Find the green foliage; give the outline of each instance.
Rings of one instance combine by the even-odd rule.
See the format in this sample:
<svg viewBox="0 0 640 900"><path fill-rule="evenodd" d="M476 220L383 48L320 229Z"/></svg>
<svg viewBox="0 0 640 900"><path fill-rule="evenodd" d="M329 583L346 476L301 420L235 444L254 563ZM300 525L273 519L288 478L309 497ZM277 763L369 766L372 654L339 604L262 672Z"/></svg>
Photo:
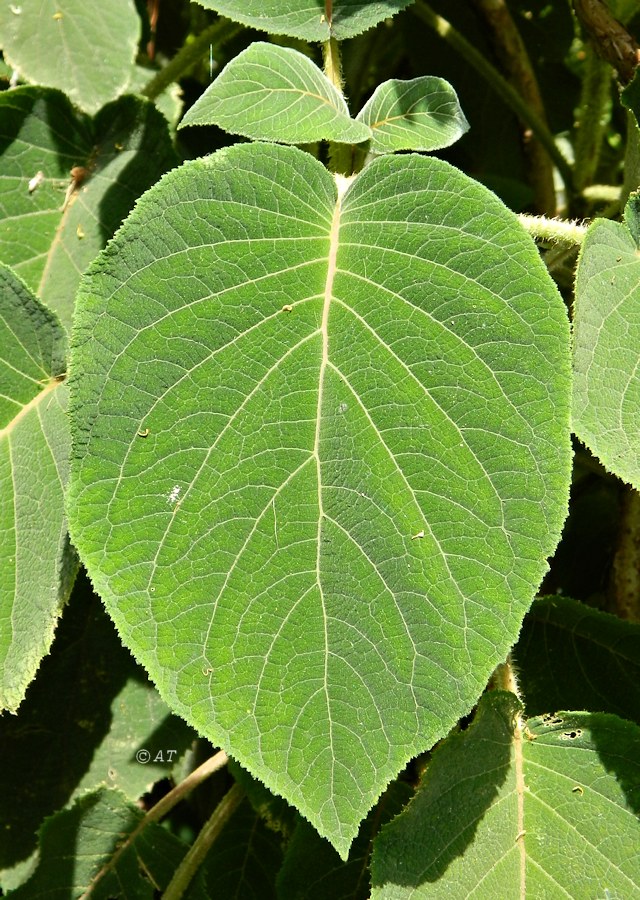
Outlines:
<svg viewBox="0 0 640 900"><path fill-rule="evenodd" d="M71 0L49 6L28 1L0 5L0 449L1 455L0 698L5 790L0 793L0 889L10 897L258 898L545 897L624 898L638 896L640 542L638 324L640 221L636 79L611 100L610 73L581 36L571 5L511 0L497 23L488 4L395 0L203 0L201 7L112 0L95 9ZM619 19L633 27L631 3L616 4ZM523 207L548 217L516 219Z"/></svg>

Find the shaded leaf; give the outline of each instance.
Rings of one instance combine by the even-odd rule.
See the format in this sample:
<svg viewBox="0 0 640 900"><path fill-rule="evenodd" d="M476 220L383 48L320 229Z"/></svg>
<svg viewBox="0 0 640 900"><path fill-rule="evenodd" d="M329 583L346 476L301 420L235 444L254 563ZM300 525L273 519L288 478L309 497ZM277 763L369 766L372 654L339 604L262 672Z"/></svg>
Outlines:
<svg viewBox="0 0 640 900"><path fill-rule="evenodd" d="M71 896L97 900L151 900L167 887L187 848L178 838L156 823L148 824L133 841L128 841L143 817L143 812L117 791L103 788L79 798L70 809L60 811L45 821L41 831L39 860L35 871L28 881L10 895L17 900L68 900ZM197 874L188 891L182 895L189 900L208 900L201 874Z"/></svg>
<svg viewBox="0 0 640 900"><path fill-rule="evenodd" d="M213 9L237 22L275 34L285 34L311 41L326 41L332 36L341 41L359 34L410 5L413 0L333 0L332 5L331 29L327 20L325 0L227 0L196 0L200 5L208 9Z"/></svg>
<svg viewBox="0 0 640 900"><path fill-rule="evenodd" d="M16 3L0 0L0 43L6 60L28 81L63 90L77 106L93 114L125 90L137 50L140 33L140 21L132 0L113 0L101 5L88 4L82 0L56 0L55 4L30 2Z"/></svg>
<svg viewBox="0 0 640 900"><path fill-rule="evenodd" d="M525 897L619 898L635 896L640 877L640 859L637 853L640 825L635 814L640 810L640 729L616 717L599 714L569 713L529 720L527 737L513 722L519 706L513 695L493 693L482 698L473 725L466 731L448 738L434 755L418 793L405 812L384 828L375 842L372 866L373 900L432 897Z"/></svg>
<svg viewBox="0 0 640 900"><path fill-rule="evenodd" d="M519 681L529 714L535 715L551 710L571 708L599 712L613 713L640 723L640 625L627 622L562 596L537 599L525 619L522 632L514 653L519 673Z"/></svg>
<svg viewBox="0 0 640 900"><path fill-rule="evenodd" d="M372 130L371 150L377 153L388 153L401 150L431 151L449 146L460 138L470 127L460 107L457 96L450 84L441 78L426 76L407 81L392 79L379 85L372 96L357 116L357 120L367 124Z"/></svg>
<svg viewBox="0 0 640 900"><path fill-rule="evenodd" d="M640 343L640 231L638 227L640 197L632 196L627 204L624 224L598 218L589 228L581 249L575 282L573 427L575 432L609 470L635 487L640 487L640 378L637 349Z"/></svg>
<svg viewBox="0 0 640 900"><path fill-rule="evenodd" d="M379 157L348 186L305 152L281 146L240 144L176 170L145 196L84 283L73 360L74 477L70 497L74 539L124 641L145 664L169 705L296 807L345 855L363 816L407 760L435 742L473 705L491 671L514 642L565 516L570 456L568 441L568 341L566 311L528 236L496 197L444 162L426 157Z"/></svg>
<svg viewBox="0 0 640 900"><path fill-rule="evenodd" d="M317 66L305 55L295 50L263 42L255 42L233 59L185 115L179 127L215 124L227 131L253 138L290 143L303 143L324 140L352 143L362 142L372 136L368 126L351 119L345 100Z"/></svg>
<svg viewBox="0 0 640 900"><path fill-rule="evenodd" d="M82 273L121 223L139 195L176 161L165 119L149 101L127 96L105 107L93 120L75 113L67 97L54 90L26 87L0 94L0 144L4 189L0 202L0 259L14 268L43 301L57 312L66 328L70 328L77 286Z"/></svg>
<svg viewBox="0 0 640 900"><path fill-rule="evenodd" d="M0 718L0 737L4 778L13 787L0 795L0 820L3 829L0 840L0 870L7 870L26 858L35 847L36 832L44 818L87 790L102 784L122 790L131 800L139 798L154 782L168 776L176 759L195 738L193 731L181 720L172 715L144 674L121 644L113 626L97 598L81 574L58 627L52 649L29 688L17 717ZM146 749L150 754L147 762L136 754ZM8 876L2 872L3 887Z"/></svg>
<svg viewBox="0 0 640 900"><path fill-rule="evenodd" d="M68 475L70 443L66 416L67 386L61 382L65 369L65 334L56 316L44 307L11 270L0 264L0 369L3 378L0 399L0 552L2 563L0 579L0 619L5 623L0 633L0 709L16 711L44 655L48 652L59 613L70 591L78 561L68 542L63 495Z"/></svg>

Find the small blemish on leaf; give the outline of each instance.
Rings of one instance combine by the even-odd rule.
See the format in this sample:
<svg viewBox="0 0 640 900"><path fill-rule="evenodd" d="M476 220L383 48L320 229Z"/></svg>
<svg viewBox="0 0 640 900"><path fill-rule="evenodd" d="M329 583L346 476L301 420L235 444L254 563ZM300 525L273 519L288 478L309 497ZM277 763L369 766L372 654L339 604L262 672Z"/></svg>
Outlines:
<svg viewBox="0 0 640 900"><path fill-rule="evenodd" d="M286 312L288 313L292 311L293 307L292 305L288 304L282 306L281 311Z"/></svg>
<svg viewBox="0 0 640 900"><path fill-rule="evenodd" d="M582 735L582 731L578 728L577 730L565 732L561 737L561 739L572 740L576 739Z"/></svg>
<svg viewBox="0 0 640 900"><path fill-rule="evenodd" d="M53 19L57 21L59 21L63 19L63 13L59 11L53 14Z"/></svg>
<svg viewBox="0 0 640 900"><path fill-rule="evenodd" d="M22 14L22 7L11 5L9 6L10 10L12 14L17 16Z"/></svg>
<svg viewBox="0 0 640 900"><path fill-rule="evenodd" d="M118 142L114 142L114 149L118 152L120 152L124 150L124 145Z"/></svg>
<svg viewBox="0 0 640 900"><path fill-rule="evenodd" d="M28 188L29 194L32 194L39 186L43 184L45 179L43 171L37 171L35 175L29 180L28 184Z"/></svg>
<svg viewBox="0 0 640 900"><path fill-rule="evenodd" d="M516 835L515 842L517 842L523 838L526 834L526 832L527 831L523 830Z"/></svg>
<svg viewBox="0 0 640 900"><path fill-rule="evenodd" d="M577 785L572 788L572 792L575 793L579 794L581 796L585 793L582 787L578 785Z"/></svg>
<svg viewBox="0 0 640 900"><path fill-rule="evenodd" d="M177 502L182 488L178 485L174 485L167 498L167 502L172 505Z"/></svg>
<svg viewBox="0 0 640 900"><path fill-rule="evenodd" d="M419 531L419 532L412 536L412 540L421 539L425 538L425 534L424 530Z"/></svg>
<svg viewBox="0 0 640 900"><path fill-rule="evenodd" d="M85 235L85 233L81 226L82 225L78 225L76 229L76 235L79 240L80 240L84 239Z"/></svg>
<svg viewBox="0 0 640 900"><path fill-rule="evenodd" d="M213 673L213 668L209 667L202 669L202 675L206 677Z"/></svg>
<svg viewBox="0 0 640 900"><path fill-rule="evenodd" d="M147 428L138 430L137 432L137 436L144 438L145 438L150 434L150 430L147 426Z"/></svg>

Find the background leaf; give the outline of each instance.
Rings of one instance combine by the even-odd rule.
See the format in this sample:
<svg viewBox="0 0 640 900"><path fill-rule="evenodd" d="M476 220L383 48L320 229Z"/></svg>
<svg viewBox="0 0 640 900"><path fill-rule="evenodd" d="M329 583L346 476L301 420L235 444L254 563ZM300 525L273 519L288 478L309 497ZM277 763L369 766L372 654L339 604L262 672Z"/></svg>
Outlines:
<svg viewBox="0 0 640 900"><path fill-rule="evenodd" d="M319 162L293 147L241 144L177 170L146 195L84 283L74 347L73 420L75 465L70 505L74 540L124 640L144 662L168 704L300 810L345 855L361 819L406 761L438 739L473 705L491 671L514 642L565 515L569 471L567 318L564 307L529 238L497 198L445 163L424 157L381 157L365 168L337 206L336 182Z"/></svg>
<svg viewBox="0 0 640 900"><path fill-rule="evenodd" d="M640 729L616 717L599 714L567 713L528 721L529 740L514 728L513 717L518 707L514 696L494 692L482 698L474 722L467 731L449 737L435 753L417 795L403 814L383 829L375 844L372 864L373 900L400 900L404 898L473 897L486 898L524 896L568 896L575 898L634 896L640 879L640 862L636 851L640 828L637 818L640 781Z"/></svg>
<svg viewBox="0 0 640 900"><path fill-rule="evenodd" d="M562 596L537 599L525 619L519 641L514 650L519 676L519 681L529 715L538 715L546 711L569 708L613 713L640 723L640 625L625 621Z"/></svg>
<svg viewBox="0 0 640 900"><path fill-rule="evenodd" d="M36 832L44 818L83 793L101 784L121 790L129 799L136 800L156 782L170 774L177 757L194 741L195 733L166 707L144 673L121 643L98 598L92 592L86 578L81 574L58 626L53 646L28 690L17 717L1 717L0 732L4 778L13 787L0 795L0 867L3 887L8 886L9 870L29 856L36 846ZM149 762L139 761L137 751L149 750Z"/></svg>
<svg viewBox="0 0 640 900"><path fill-rule="evenodd" d="M75 113L68 99L58 91L26 87L0 94L0 156L2 160L4 189L0 201L0 259L13 267L41 299L57 312L66 328L70 328L77 286L82 273L121 223L138 196L176 161L165 119L149 101L127 96L104 108L93 121ZM72 168L81 174L76 187L70 175Z"/></svg>
<svg viewBox="0 0 640 900"><path fill-rule="evenodd" d="M98 900L151 900L167 887L187 848L179 839L157 823L148 824L132 844L124 843L143 817L143 812L115 790L102 788L78 798L71 808L57 813L46 821L41 832L40 853L36 869L30 880L11 894L16 900L67 900L71 897L84 897ZM208 900L199 872L184 896L188 900Z"/></svg>
<svg viewBox="0 0 640 900"><path fill-rule="evenodd" d="M266 3L262 0L196 0L201 5L208 9L213 9L237 22L275 34L285 34L311 41L327 41L332 34L339 41L357 35L408 6L413 0L333 0L331 32L325 14L325 0L270 0Z"/></svg>
<svg viewBox="0 0 640 900"><path fill-rule="evenodd" d="M58 614L69 593L77 567L77 559L68 542L63 493L68 477L70 443L66 416L67 386L60 381L65 369L65 334L56 316L46 309L10 269L0 264L0 370L3 374L0 401L0 554L3 561L0 578L0 618L5 623L0 635L0 708L15 712L44 655L48 652Z"/></svg>
<svg viewBox="0 0 640 900"><path fill-rule="evenodd" d="M54 3L12 3L0 0L0 43L6 60L28 81L63 90L76 105L92 114L125 90L136 55L140 33L140 22L133 0L112 0L98 6L79 0L58 0Z"/></svg>
<svg viewBox="0 0 640 900"><path fill-rule="evenodd" d="M216 124L227 131L253 138L290 143L302 143L323 140L354 143L366 140L372 135L368 126L351 119L345 100L317 66L306 56L296 50L256 41L231 61L184 117L180 126Z"/></svg>
<svg viewBox="0 0 640 900"><path fill-rule="evenodd" d="M427 76L406 81L393 79L380 84L358 115L357 120L367 124L372 130L371 150L377 153L387 153L403 150L431 151L449 146L456 141L468 130L469 126L459 104L457 96L450 84L441 78Z"/></svg>
<svg viewBox="0 0 640 900"><path fill-rule="evenodd" d="M627 203L624 224L598 218L589 228L580 253L576 277L574 315L574 365L573 426L576 433L609 470L635 487L640 487L640 379L637 348L640 343L640 231L638 224L640 197L634 196Z"/></svg>

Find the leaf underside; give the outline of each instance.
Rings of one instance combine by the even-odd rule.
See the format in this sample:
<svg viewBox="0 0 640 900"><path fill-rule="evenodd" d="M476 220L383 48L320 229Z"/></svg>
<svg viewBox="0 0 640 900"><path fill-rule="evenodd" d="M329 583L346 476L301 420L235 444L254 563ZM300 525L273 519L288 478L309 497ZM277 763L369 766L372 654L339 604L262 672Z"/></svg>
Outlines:
<svg viewBox="0 0 640 900"><path fill-rule="evenodd" d="M423 157L382 157L367 167L340 200L333 177L315 159L296 149L273 145L238 145L172 172L144 198L83 283L73 357L72 413L74 456L70 506L73 538L125 642L148 669L168 704L300 810L344 855L366 811L407 760L442 736L473 705L491 670L512 645L565 518L569 472L567 323L564 308L529 239L497 198L444 162Z"/></svg>

